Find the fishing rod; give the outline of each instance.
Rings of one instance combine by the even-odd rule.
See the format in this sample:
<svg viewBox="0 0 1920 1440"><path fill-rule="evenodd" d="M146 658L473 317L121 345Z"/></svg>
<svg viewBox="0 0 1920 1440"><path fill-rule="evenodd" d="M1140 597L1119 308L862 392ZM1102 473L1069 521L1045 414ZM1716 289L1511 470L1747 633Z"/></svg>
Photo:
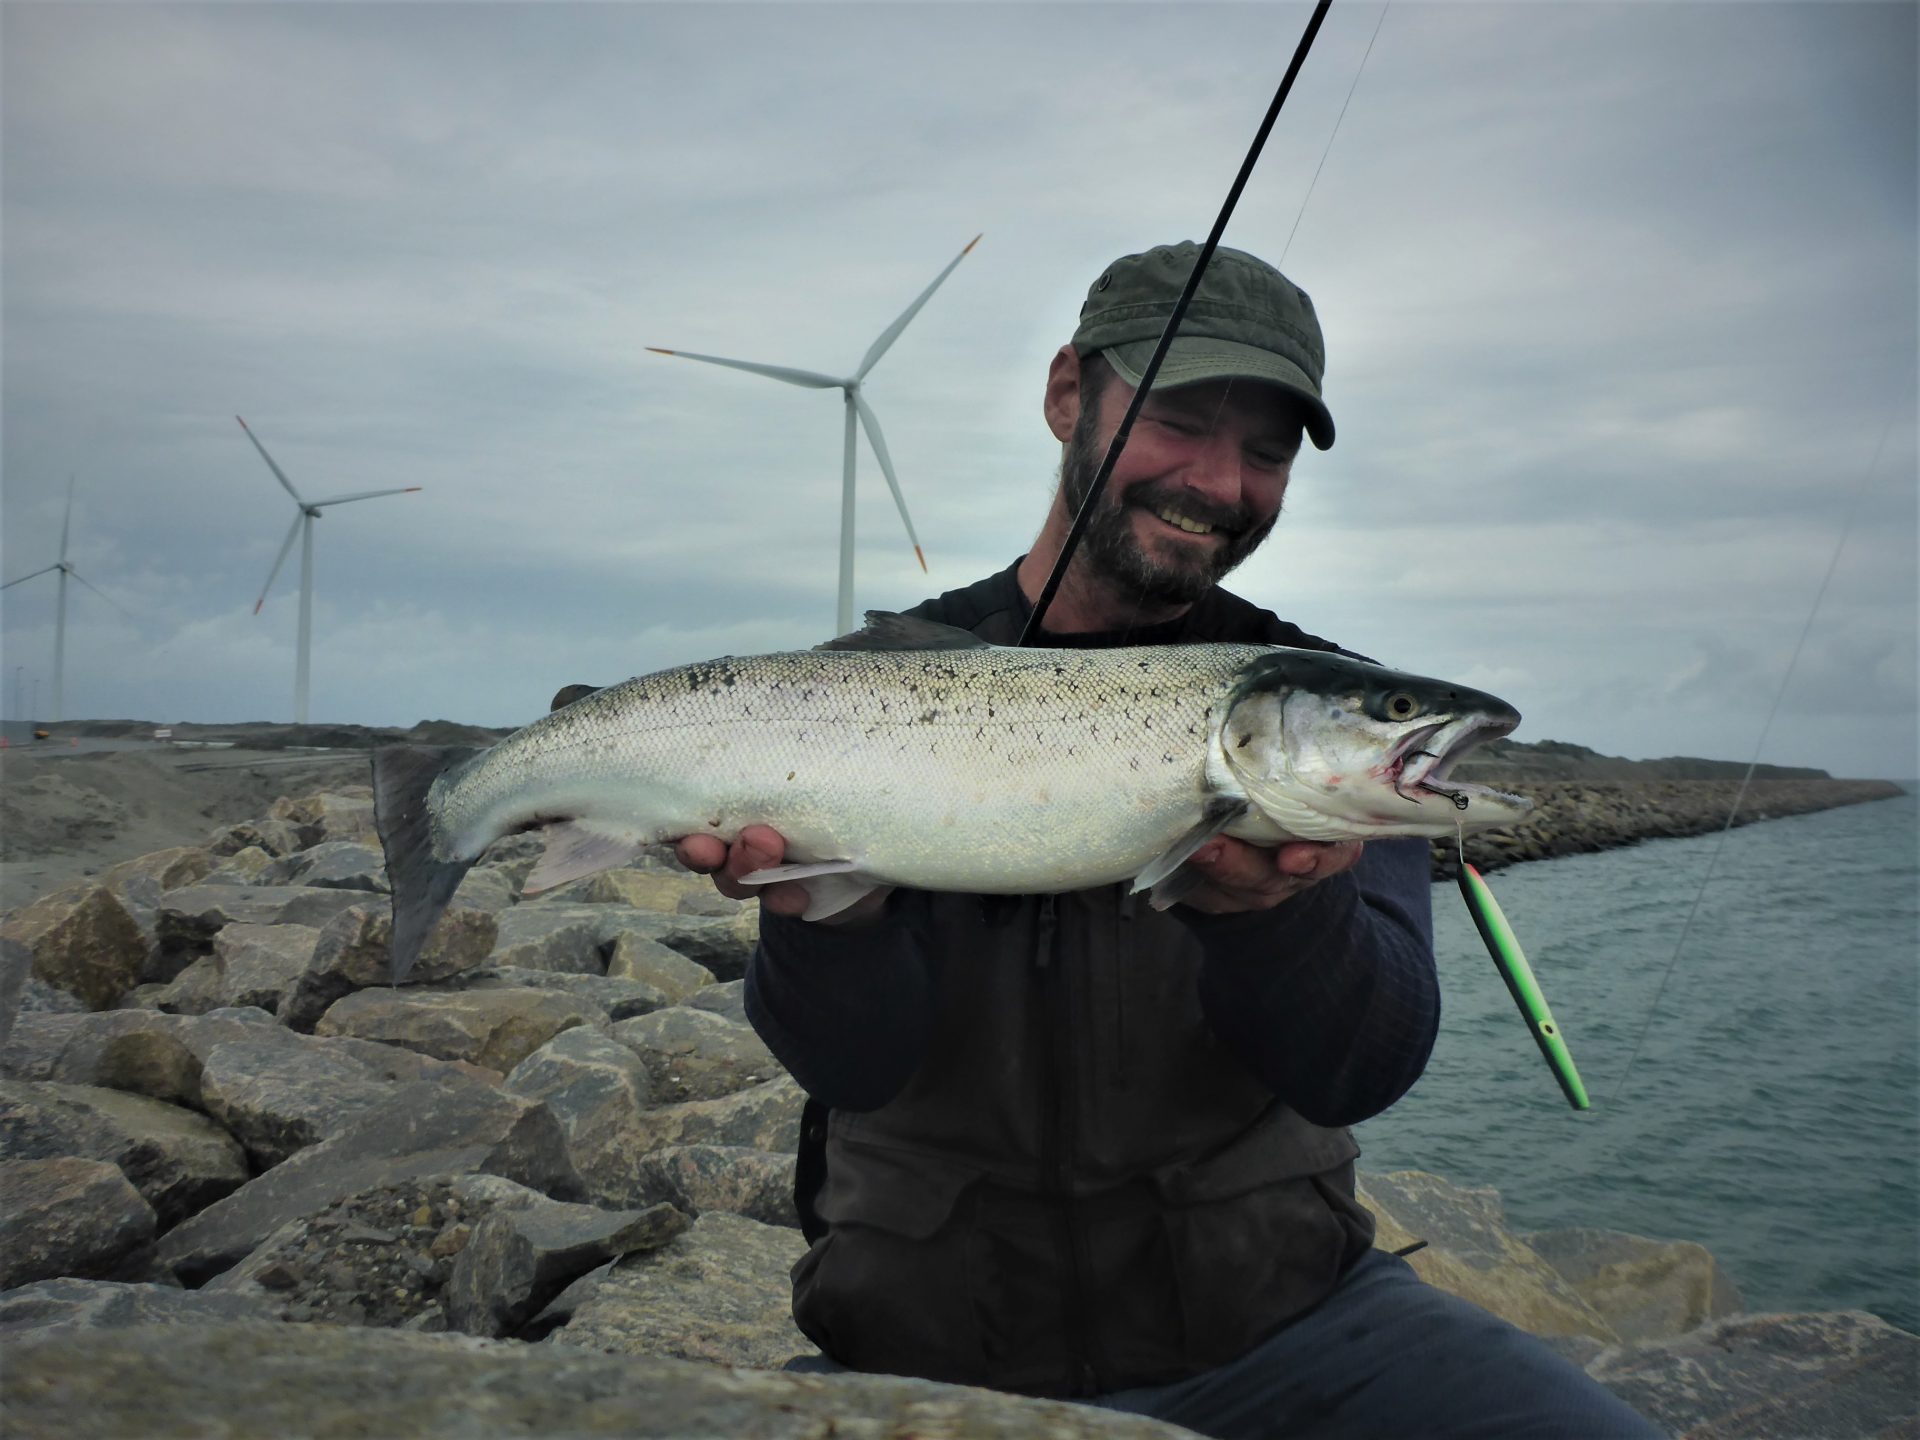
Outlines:
<svg viewBox="0 0 1920 1440"><path fill-rule="evenodd" d="M1032 646L1041 632L1044 619L1130 435L1133 426L1284 103L1327 14L1332 0L1318 0L1282 79L1138 383L1016 644ZM1463 847L1461 857L1461 892L1492 958L1570 1104L1579 1111L1589 1108L1585 1090L1526 960L1492 894L1476 871L1469 886ZM1360 66L1363 70L1385 17L1384 7ZM1359 78L1358 72L1345 100L1349 103Z"/></svg>

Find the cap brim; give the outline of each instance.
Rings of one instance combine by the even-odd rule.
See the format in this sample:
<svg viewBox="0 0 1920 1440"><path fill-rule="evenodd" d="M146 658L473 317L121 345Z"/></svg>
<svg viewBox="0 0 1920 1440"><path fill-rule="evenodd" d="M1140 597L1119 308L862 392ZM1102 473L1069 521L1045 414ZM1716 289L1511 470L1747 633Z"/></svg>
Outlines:
<svg viewBox="0 0 1920 1440"><path fill-rule="evenodd" d="M1334 420L1306 373L1286 357L1245 343L1205 337L1180 336L1174 340L1155 378L1155 388L1168 388L1221 379L1248 379L1274 384L1289 392L1301 404L1304 429L1317 449L1329 450L1335 438ZM1107 348L1101 352L1123 380L1137 387L1158 341L1136 341Z"/></svg>

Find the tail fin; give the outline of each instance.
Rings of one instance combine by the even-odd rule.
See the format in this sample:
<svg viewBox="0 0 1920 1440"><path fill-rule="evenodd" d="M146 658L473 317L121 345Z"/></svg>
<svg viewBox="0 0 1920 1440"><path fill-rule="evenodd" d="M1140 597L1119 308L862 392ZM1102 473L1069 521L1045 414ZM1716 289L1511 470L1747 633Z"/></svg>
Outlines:
<svg viewBox="0 0 1920 1440"><path fill-rule="evenodd" d="M427 799L434 780L446 770L479 752L472 748L402 745L377 748L372 757L375 821L385 856L393 906L391 957L393 984L405 979L474 859L446 861L435 859Z"/></svg>

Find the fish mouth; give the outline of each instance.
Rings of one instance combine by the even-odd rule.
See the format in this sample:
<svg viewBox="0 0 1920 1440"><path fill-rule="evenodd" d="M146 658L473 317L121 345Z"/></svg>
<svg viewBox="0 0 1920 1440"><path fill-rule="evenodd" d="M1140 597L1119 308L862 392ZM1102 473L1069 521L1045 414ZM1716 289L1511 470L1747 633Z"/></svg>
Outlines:
<svg viewBox="0 0 1920 1440"><path fill-rule="evenodd" d="M1485 785L1449 779L1452 768L1478 746L1512 732L1519 718L1473 714L1444 720L1412 730L1395 744L1380 772L1398 796L1414 804L1422 803L1423 796L1437 796L1450 802L1457 810L1466 811L1476 797L1508 809L1525 809L1529 802Z"/></svg>

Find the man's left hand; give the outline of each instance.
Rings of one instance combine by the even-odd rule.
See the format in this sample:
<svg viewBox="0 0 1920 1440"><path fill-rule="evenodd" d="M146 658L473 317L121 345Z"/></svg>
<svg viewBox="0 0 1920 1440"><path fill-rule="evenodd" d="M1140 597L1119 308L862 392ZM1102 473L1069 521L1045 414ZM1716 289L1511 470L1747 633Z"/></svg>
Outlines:
<svg viewBox="0 0 1920 1440"><path fill-rule="evenodd" d="M1225 836L1205 844L1187 863L1202 877L1202 883L1181 897L1181 903L1207 913L1224 914L1272 908L1325 879L1352 869L1360 860L1364 842L1290 842L1274 848L1261 848Z"/></svg>

